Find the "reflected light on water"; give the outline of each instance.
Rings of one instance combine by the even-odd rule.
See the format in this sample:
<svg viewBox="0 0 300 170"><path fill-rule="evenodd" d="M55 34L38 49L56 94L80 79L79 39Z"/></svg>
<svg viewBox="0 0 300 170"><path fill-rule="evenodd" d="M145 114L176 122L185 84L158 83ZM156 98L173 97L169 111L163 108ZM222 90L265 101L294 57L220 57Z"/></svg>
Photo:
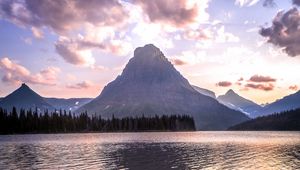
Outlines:
<svg viewBox="0 0 300 170"><path fill-rule="evenodd" d="M300 167L300 132L181 132L179 133L127 133L61 134L0 136L0 169L98 169L206 169L296 169Z"/></svg>

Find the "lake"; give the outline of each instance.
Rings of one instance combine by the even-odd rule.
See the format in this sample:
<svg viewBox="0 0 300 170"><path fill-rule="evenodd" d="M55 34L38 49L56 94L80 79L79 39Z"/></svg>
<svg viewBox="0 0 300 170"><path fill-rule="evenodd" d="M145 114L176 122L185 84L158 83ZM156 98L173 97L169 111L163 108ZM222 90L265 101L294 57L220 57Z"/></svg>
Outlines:
<svg viewBox="0 0 300 170"><path fill-rule="evenodd" d="M156 132L134 133L89 133L67 134L47 134L25 135L6 135L0 136L0 169L140 169L144 170L149 169L254 169L300 169L300 132L239 132L221 131L219 132Z"/></svg>

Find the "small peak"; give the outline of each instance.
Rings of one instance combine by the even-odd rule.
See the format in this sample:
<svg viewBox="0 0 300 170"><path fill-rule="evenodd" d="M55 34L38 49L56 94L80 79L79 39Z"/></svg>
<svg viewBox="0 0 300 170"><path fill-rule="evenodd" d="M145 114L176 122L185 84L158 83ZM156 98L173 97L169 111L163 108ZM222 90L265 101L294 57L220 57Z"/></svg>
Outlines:
<svg viewBox="0 0 300 170"><path fill-rule="evenodd" d="M21 87L29 87L25 84L27 83L22 83Z"/></svg>
<svg viewBox="0 0 300 170"><path fill-rule="evenodd" d="M236 94L232 89L229 89L226 93L225 95L229 95Z"/></svg>
<svg viewBox="0 0 300 170"><path fill-rule="evenodd" d="M22 89L30 89L28 85L26 83L22 83L21 87L19 88Z"/></svg>

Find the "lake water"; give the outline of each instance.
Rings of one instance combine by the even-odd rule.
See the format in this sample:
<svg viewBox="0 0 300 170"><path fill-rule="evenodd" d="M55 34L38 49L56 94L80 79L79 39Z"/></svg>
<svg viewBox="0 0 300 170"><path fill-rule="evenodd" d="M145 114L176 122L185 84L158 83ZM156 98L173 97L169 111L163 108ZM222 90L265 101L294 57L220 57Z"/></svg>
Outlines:
<svg viewBox="0 0 300 170"><path fill-rule="evenodd" d="M78 134L48 134L26 135L10 135L0 136L0 169L107 169L152 169L156 170L161 169L300 169L300 132L177 132L164 132L158 133L154 132L152 133L100 133Z"/></svg>

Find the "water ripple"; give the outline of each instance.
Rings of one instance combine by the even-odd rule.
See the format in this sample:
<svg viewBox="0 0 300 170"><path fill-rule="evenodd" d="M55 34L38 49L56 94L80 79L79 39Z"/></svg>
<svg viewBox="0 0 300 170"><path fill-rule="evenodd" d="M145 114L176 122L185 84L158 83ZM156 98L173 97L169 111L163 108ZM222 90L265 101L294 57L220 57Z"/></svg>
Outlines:
<svg viewBox="0 0 300 170"><path fill-rule="evenodd" d="M38 135L28 135L0 136L0 169L140 169L144 170L151 169L300 169L300 132L196 132L194 133L118 133L96 134L72 134Z"/></svg>

